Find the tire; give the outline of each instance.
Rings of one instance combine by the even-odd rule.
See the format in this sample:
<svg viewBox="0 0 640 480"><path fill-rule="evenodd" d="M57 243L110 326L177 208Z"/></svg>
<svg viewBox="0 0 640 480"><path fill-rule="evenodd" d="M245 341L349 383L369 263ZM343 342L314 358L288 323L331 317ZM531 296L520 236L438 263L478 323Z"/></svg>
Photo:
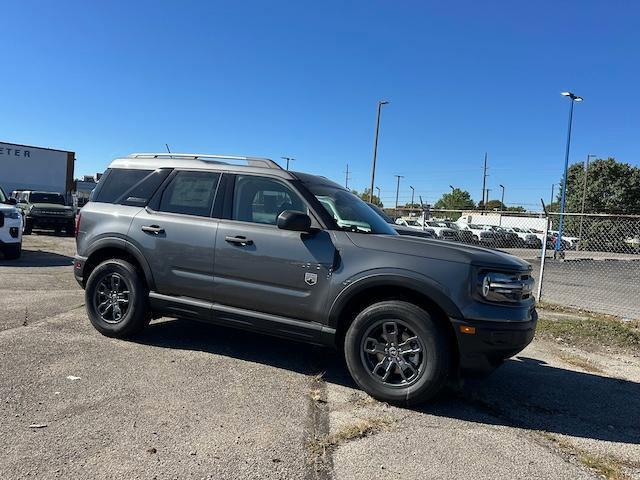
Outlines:
<svg viewBox="0 0 640 480"><path fill-rule="evenodd" d="M27 218L26 217L23 231L23 235L30 235L32 232L33 226L33 222L31 219Z"/></svg>
<svg viewBox="0 0 640 480"><path fill-rule="evenodd" d="M148 290L144 280L133 265L123 259L109 259L98 265L88 278L85 289L85 301L88 317L95 329L107 337L126 338L133 336L141 331L150 322L151 314L148 304ZM109 302L112 306L103 307L105 301ZM113 297L112 290L117 292L118 297ZM118 309L114 308L114 304L118 304ZM116 316L119 310L121 317Z"/></svg>
<svg viewBox="0 0 640 480"><path fill-rule="evenodd" d="M22 247L21 243L17 243L19 244L13 244L7 245L5 246L3 251L5 259L9 260L13 260L18 259L21 255L21 251Z"/></svg>
<svg viewBox="0 0 640 480"><path fill-rule="evenodd" d="M392 404L407 406L423 403L438 394L444 386L450 373L451 357L451 350L445 334L427 311L408 302L393 300L373 304L359 313L347 331L344 344L345 358L349 370L356 383L367 393L378 400ZM413 354L400 354L402 344L413 351L418 349L421 353ZM395 333L398 341L393 343L395 350L388 350L393 339L393 328L388 326L394 322L396 326ZM411 368L401 372L400 361L411 364ZM385 383L382 377L386 374L387 370L391 371ZM413 336L418 339L408 343L406 339ZM384 334L385 328L390 334ZM388 349L386 354L384 348Z"/></svg>

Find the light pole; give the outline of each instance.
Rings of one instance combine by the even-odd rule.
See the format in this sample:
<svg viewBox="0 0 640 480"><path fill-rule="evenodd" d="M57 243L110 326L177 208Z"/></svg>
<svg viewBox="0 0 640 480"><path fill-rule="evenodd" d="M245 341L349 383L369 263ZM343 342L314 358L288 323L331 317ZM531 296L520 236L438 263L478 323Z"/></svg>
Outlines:
<svg viewBox="0 0 640 480"><path fill-rule="evenodd" d="M389 103L388 101L380 100L377 105L377 110L376 125L374 141L374 147L372 167L371 181L370 190L370 195L369 202L372 203L373 201L373 194L375 178L376 163L377 157L377 153L379 130L381 109L382 105L385 105Z"/></svg>
<svg viewBox="0 0 640 480"><path fill-rule="evenodd" d="M398 175L393 175L396 177L397 181L396 197L395 202L395 208L397 211L398 205L399 190L400 180L402 178L404 178L404 176Z"/></svg>
<svg viewBox="0 0 640 480"><path fill-rule="evenodd" d="M551 194L550 205L553 203L554 199L554 191L556 183L552 184Z"/></svg>
<svg viewBox="0 0 640 480"><path fill-rule="evenodd" d="M504 203L505 189L504 185L500 184L499 186L501 187L502 191L501 201L501 205L500 209L504 211L505 207ZM500 214L499 222L499 226L501 226L502 214Z"/></svg>
<svg viewBox="0 0 640 480"><path fill-rule="evenodd" d="M451 185L448 186L452 189L451 196L451 209L455 209L455 200L454 195L455 187Z"/></svg>
<svg viewBox="0 0 640 480"><path fill-rule="evenodd" d="M378 193L378 198L380 201L381 195L381 191L380 187L375 187ZM370 203L372 203L371 201Z"/></svg>
<svg viewBox="0 0 640 480"><path fill-rule="evenodd" d="M413 186L409 186L412 191L411 202L411 207L413 210L414 200L415 190Z"/></svg>
<svg viewBox="0 0 640 480"><path fill-rule="evenodd" d="M562 189L561 202L560 219L559 223L558 236L556 241L554 257L557 256L561 249L564 224L564 212L566 204L566 192L567 182L568 166L570 149L573 113L574 103L583 101L583 98L567 91L560 94L566 97L569 97L570 101L570 106L568 124L567 141L566 145L565 158L564 173Z"/></svg>
<svg viewBox="0 0 640 480"><path fill-rule="evenodd" d="M295 159L291 157L284 157L283 155L282 159L286 161L286 170L289 170L289 162L291 161L295 161Z"/></svg>
<svg viewBox="0 0 640 480"><path fill-rule="evenodd" d="M581 210L580 225L579 230L578 249L582 241L583 227L584 213L586 197L587 185L588 171L590 159L592 157L596 157L596 155L588 154L586 159L585 172L583 186L583 192Z"/></svg>

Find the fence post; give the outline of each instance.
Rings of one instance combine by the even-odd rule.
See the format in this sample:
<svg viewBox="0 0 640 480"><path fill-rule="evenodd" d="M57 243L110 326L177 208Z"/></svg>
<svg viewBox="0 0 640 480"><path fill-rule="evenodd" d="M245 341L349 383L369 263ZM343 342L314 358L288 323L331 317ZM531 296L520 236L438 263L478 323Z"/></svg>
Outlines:
<svg viewBox="0 0 640 480"><path fill-rule="evenodd" d="M541 254L541 262L539 274L537 294L536 298L539 302L541 299L542 291L542 287L544 272L544 268L546 260L546 253L547 237L549 228L550 218L547 216L545 216L546 220L543 234Z"/></svg>

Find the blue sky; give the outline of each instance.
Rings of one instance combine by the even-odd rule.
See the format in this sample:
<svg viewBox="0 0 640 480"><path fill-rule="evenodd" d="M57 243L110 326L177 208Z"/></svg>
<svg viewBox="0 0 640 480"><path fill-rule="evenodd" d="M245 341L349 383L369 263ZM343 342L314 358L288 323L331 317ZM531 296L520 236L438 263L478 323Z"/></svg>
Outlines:
<svg viewBox="0 0 640 480"><path fill-rule="evenodd" d="M3 0L0 34L0 140L77 151L76 176L102 171L113 157L138 151L163 151L166 142L176 151L295 157L294 169L322 174L343 183L346 163L352 171L350 186L361 189L369 184L376 102L382 98L392 102L383 109L376 182L388 207L395 200L395 174L402 175L400 202L410 200L410 183L425 201L433 202L452 185L468 189L476 200L480 199L483 154L489 152L491 198L497 198L500 182L507 187L505 203L538 208L540 196L548 200L552 183L561 180L569 103L558 93L569 88L586 99L576 106L571 161L581 161L590 153L638 165L640 161L640 95L633 94L640 82L640 5L636 2L570 1L471 1L449 2L409 1L258 1L14 2Z"/></svg>

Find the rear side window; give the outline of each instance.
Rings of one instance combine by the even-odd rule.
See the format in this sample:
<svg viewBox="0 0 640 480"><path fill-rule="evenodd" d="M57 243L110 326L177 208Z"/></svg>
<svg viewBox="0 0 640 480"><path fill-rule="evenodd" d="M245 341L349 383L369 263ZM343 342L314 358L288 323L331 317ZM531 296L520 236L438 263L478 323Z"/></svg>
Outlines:
<svg viewBox="0 0 640 480"><path fill-rule="evenodd" d="M218 184L220 177L220 173L210 172L200 172L180 171L173 178L162 194L159 211L164 212L206 217L211 215L214 200Z"/></svg>
<svg viewBox="0 0 640 480"><path fill-rule="evenodd" d="M148 170L120 169L111 169L105 177L96 194L92 201L107 203L115 203L134 206L146 206L152 196L170 172L170 169Z"/></svg>

